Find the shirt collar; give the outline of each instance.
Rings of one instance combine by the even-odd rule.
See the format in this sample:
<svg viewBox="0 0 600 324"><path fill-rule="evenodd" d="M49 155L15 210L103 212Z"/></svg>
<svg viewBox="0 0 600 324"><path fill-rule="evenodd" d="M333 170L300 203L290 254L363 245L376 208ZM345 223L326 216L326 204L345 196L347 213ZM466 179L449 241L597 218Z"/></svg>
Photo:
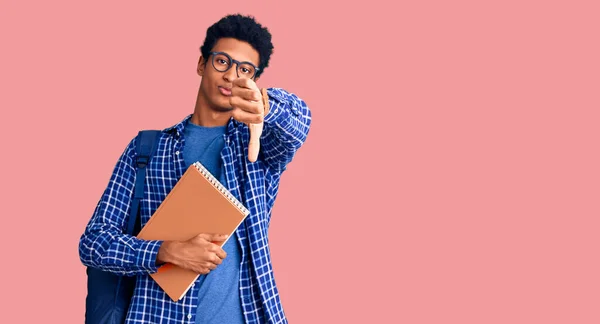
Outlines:
<svg viewBox="0 0 600 324"><path fill-rule="evenodd" d="M182 120L178 123L172 126L165 129L164 131L168 133L174 133L181 137L183 137L185 125L191 119L192 115L193 114L189 114ZM231 117L227 124L226 131L227 135L232 133L239 122L238 122Z"/></svg>
<svg viewBox="0 0 600 324"><path fill-rule="evenodd" d="M175 133L179 136L183 136L184 129L186 124L188 121L192 116L192 114L188 114L183 120L176 124L172 126L165 129L164 131L168 133Z"/></svg>

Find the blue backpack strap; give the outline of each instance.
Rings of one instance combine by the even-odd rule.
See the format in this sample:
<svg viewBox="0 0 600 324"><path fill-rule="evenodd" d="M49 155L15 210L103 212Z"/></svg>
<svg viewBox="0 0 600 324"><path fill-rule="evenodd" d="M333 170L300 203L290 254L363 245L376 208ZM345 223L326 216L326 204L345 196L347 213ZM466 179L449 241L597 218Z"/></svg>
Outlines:
<svg viewBox="0 0 600 324"><path fill-rule="evenodd" d="M154 130L139 131L136 141L136 147L137 157L136 161L137 169L134 191L134 195L130 211L127 230L127 234L134 235L134 230L141 200L144 198L144 192L146 172L146 167L157 149L161 131Z"/></svg>

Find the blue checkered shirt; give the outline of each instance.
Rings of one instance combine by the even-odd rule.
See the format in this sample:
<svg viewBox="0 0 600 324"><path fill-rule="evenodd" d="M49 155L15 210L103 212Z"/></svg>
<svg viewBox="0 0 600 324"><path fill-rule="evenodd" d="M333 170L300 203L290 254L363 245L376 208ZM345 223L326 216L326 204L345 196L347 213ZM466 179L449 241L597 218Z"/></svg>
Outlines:
<svg viewBox="0 0 600 324"><path fill-rule="evenodd" d="M280 177L307 137L311 122L311 113L304 101L294 94L279 88L268 88L270 111L265 117L259 159L251 164L247 159L249 132L247 125L231 119L227 124L225 146L221 154L227 188L250 210L250 214L237 231L242 254L240 285L241 301L246 323L287 323L275 282L268 243L268 230L272 208L278 192ZM193 286L181 300L173 302L148 274L157 272L156 260L161 241L155 240L147 241L123 234L132 199L135 177L136 141L134 137L129 143L117 162L110 180L80 240L79 249L81 262L85 265L128 276L138 275L138 278L126 323L194 323L198 300L197 287ZM162 131L156 154L148 166L145 199L141 202L140 213L142 225L146 223L185 171L186 167L182 153L185 142L184 125L191 115L179 123Z"/></svg>

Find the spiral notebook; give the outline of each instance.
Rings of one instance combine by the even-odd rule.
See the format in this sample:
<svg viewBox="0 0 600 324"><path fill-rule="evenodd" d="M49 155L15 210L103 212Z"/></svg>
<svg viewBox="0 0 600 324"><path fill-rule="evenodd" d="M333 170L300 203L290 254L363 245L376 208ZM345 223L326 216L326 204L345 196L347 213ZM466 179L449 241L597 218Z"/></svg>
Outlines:
<svg viewBox="0 0 600 324"><path fill-rule="evenodd" d="M136 237L147 240L170 240L185 241L201 233L208 233L229 234L228 240L249 213L249 210L222 185L199 161L189 167ZM173 301L178 301L185 295L199 276L197 273L169 264L165 264L155 273L150 275ZM227 242L218 242L221 247Z"/></svg>

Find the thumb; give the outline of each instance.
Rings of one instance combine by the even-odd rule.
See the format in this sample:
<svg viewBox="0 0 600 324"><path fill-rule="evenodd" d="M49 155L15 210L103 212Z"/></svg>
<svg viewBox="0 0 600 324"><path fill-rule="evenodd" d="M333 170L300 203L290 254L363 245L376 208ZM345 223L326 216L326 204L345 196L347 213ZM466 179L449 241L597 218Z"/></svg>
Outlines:
<svg viewBox="0 0 600 324"><path fill-rule="evenodd" d="M259 124L248 124L249 127L250 137L248 149L248 160L251 162L256 162L260 148L260 137L262 133L264 123Z"/></svg>
<svg viewBox="0 0 600 324"><path fill-rule="evenodd" d="M201 233L203 234L199 234L197 237L205 240L210 242L219 241L224 241L228 236L227 234L223 234L205 233Z"/></svg>

